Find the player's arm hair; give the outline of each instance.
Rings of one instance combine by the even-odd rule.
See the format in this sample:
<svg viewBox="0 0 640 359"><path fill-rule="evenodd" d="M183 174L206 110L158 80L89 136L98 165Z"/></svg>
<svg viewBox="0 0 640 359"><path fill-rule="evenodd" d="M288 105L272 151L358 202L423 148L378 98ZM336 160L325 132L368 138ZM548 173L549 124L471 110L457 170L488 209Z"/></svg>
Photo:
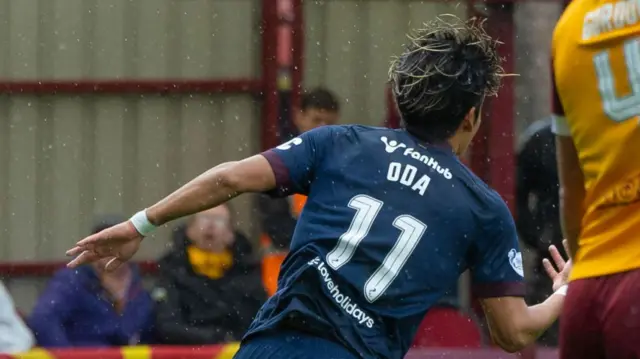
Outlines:
<svg viewBox="0 0 640 359"><path fill-rule="evenodd" d="M261 155L256 155L240 161L223 163L203 173L154 205L146 210L147 215L150 222L156 225L161 225L170 221L215 207L243 193L250 192L261 192L273 189L276 185L275 175L268 161Z"/></svg>
<svg viewBox="0 0 640 359"><path fill-rule="evenodd" d="M482 298L481 303L487 319L492 340L504 350L511 353L519 351L531 344L548 328L553 324L560 314L564 300L564 295L558 294L553 294L545 302L532 306L527 306L523 298L517 297Z"/></svg>
<svg viewBox="0 0 640 359"><path fill-rule="evenodd" d="M579 161L578 155L572 138L568 136L556 136L556 151L560 191L560 217L564 238L569 242L570 255L573 259L578 250L578 239L581 229L581 222L583 217L584 211L583 203L585 198L584 177Z"/></svg>

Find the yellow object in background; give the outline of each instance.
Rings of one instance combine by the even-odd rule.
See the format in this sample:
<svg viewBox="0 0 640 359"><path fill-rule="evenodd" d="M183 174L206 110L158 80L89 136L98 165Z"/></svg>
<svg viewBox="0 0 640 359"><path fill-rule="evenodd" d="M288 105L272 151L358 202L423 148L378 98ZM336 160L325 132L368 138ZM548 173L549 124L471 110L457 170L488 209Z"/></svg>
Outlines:
<svg viewBox="0 0 640 359"><path fill-rule="evenodd" d="M201 249L195 246L189 246L187 249L188 259L195 273L205 276L211 279L220 279L231 266L233 262L233 255L230 251L226 251L218 253L209 252Z"/></svg>

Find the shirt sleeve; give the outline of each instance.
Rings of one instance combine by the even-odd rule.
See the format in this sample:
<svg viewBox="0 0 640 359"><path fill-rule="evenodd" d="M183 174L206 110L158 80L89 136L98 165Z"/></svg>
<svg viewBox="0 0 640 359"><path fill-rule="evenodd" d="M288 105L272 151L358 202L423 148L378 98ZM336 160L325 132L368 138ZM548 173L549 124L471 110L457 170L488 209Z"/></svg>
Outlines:
<svg viewBox="0 0 640 359"><path fill-rule="evenodd" d="M568 123L565 114L565 112L560 99L556 83L556 79L553 62L552 60L551 65L551 73L552 95L552 132L559 136L570 136L570 131Z"/></svg>
<svg viewBox="0 0 640 359"><path fill-rule="evenodd" d="M283 197L292 194L301 194L306 195L323 160L326 155L327 150L332 144L335 131L335 126L323 126L307 132L274 148L262 153L272 167L276 180L276 188L266 194L276 197Z"/></svg>
<svg viewBox="0 0 640 359"><path fill-rule="evenodd" d="M501 200L497 209L487 214L486 218L480 218L482 230L471 251L470 259L474 296L480 298L515 296L525 296L523 265L515 225L512 217L505 203Z"/></svg>

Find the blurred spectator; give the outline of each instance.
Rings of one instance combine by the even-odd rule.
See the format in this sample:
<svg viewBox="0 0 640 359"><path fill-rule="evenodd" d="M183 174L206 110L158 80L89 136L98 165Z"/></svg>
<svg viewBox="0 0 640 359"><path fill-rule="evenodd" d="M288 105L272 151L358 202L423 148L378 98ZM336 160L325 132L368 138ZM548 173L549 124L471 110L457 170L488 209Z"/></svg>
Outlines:
<svg viewBox="0 0 640 359"><path fill-rule="evenodd" d="M528 294L527 301L531 304L542 303L552 292L552 284L542 266L542 259L548 255L548 247L553 244L561 248L562 235L559 216L559 190L555 151L555 138L551 130L550 120L534 122L524 133L519 146L517 157L517 192L516 197L517 215L516 220L519 233L525 244L533 250L534 261L536 265L533 269L533 273L527 276ZM558 334L558 328L556 324L539 339L539 344L557 346Z"/></svg>
<svg viewBox="0 0 640 359"><path fill-rule="evenodd" d="M18 314L15 308L13 301L4 284L0 280L0 354L11 354L28 351L34 345L34 339L32 334Z"/></svg>
<svg viewBox="0 0 640 359"><path fill-rule="evenodd" d="M34 332L39 345L44 347L113 346L131 345L152 342L153 324L153 301L143 287L136 265L130 264L123 265L113 272L104 272L104 262L81 267L75 270L63 269L56 273L39 299L29 319L29 324ZM121 222L121 217L105 217L96 223L93 234Z"/></svg>
<svg viewBox="0 0 640 359"><path fill-rule="evenodd" d="M152 294L157 303L157 332L160 342L167 344L213 344L231 341L240 341L266 297L261 281L259 262L252 253L252 247L247 238L232 228L230 209L224 205L200 213L191 217L186 227L180 227L175 233L173 248L159 261L160 269L160 279Z"/></svg>
<svg viewBox="0 0 640 359"><path fill-rule="evenodd" d="M322 88L316 88L302 94L301 103L301 108L294 112L293 122L297 133L291 134L295 136L321 126L326 125L335 125L339 119L339 103L336 96L329 90Z"/></svg>
<svg viewBox="0 0 640 359"><path fill-rule="evenodd" d="M297 219L306 201L306 197L301 195L295 195L288 198L273 199L267 196L261 196L259 200L260 212L262 218L261 223L263 231L261 238L261 243L264 252L263 265L263 282L269 296L277 291L277 280L280 267L286 255ZM324 125L333 125L337 123L339 118L339 103L334 93L322 88L317 88L306 92L302 95L301 108L295 111L293 122L296 128L291 137Z"/></svg>

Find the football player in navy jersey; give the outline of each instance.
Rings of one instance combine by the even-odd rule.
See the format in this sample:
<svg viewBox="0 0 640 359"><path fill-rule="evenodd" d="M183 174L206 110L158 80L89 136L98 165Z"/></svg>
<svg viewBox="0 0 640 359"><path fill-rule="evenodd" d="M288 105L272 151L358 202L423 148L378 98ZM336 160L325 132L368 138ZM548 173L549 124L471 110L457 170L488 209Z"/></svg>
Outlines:
<svg viewBox="0 0 640 359"><path fill-rule="evenodd" d="M306 133L260 155L214 167L153 206L135 214L130 220L78 242L67 254L75 257L69 267L104 259L108 270L131 258L146 235L159 225L219 205L244 192L266 192L278 197L297 193L309 196L296 227L289 254L282 267L276 294L264 304L243 340L236 358L403 358L423 317L440 296L455 285L461 272L471 269L475 294L482 300L494 341L507 351L516 351L533 342L557 318L562 306L570 264L565 262L555 247L550 249L557 268L545 262L557 293L539 305L529 307L524 303L523 267L513 220L503 200L461 163L457 156L464 153L480 124L480 112L484 98L496 94L503 74L496 48L497 42L488 36L477 22L463 22L454 18L433 20L413 36L404 53L392 64L390 71L393 92L406 128L397 130L362 126L325 126Z"/></svg>

